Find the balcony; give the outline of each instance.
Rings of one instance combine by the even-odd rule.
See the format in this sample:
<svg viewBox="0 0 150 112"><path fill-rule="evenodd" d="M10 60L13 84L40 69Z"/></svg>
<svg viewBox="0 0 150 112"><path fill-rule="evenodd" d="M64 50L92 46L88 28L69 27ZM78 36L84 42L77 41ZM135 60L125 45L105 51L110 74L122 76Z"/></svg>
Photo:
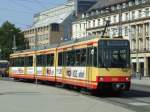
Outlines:
<svg viewBox="0 0 150 112"><path fill-rule="evenodd" d="M150 52L150 48L143 48L137 49L133 48L135 49L131 49L131 53L135 54L138 53L143 53Z"/></svg>
<svg viewBox="0 0 150 112"><path fill-rule="evenodd" d="M134 47L132 50L131 48L131 53L135 53L136 51L136 49Z"/></svg>
<svg viewBox="0 0 150 112"><path fill-rule="evenodd" d="M143 39L142 33L138 34L138 39L141 40Z"/></svg>
<svg viewBox="0 0 150 112"><path fill-rule="evenodd" d="M136 41L136 37L135 34L131 34L131 40Z"/></svg>
<svg viewBox="0 0 150 112"><path fill-rule="evenodd" d="M150 52L150 48L145 48L144 51L146 52Z"/></svg>
<svg viewBox="0 0 150 112"><path fill-rule="evenodd" d="M147 37L149 37L149 32L146 32L145 35Z"/></svg>

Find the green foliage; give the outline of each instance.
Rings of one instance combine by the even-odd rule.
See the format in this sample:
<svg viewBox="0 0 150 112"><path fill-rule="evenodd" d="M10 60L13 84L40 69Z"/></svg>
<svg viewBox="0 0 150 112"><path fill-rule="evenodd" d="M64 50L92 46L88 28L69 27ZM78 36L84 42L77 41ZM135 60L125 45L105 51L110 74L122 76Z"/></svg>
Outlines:
<svg viewBox="0 0 150 112"><path fill-rule="evenodd" d="M15 35L16 38L16 42L17 50L22 50L26 48L26 45L28 45L28 42L25 41L24 36L20 29L15 27L15 25L10 23L11 22L5 21L7 22L4 22L0 28L0 43L1 55L2 59L4 59L9 60L9 56L12 52L13 54L13 48L12 50L13 46L13 41Z"/></svg>

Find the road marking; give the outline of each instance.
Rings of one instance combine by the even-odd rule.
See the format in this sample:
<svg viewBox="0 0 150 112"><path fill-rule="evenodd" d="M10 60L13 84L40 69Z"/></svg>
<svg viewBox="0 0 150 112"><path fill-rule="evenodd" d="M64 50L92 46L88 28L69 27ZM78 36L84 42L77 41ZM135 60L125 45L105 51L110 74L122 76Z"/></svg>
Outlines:
<svg viewBox="0 0 150 112"><path fill-rule="evenodd" d="M150 105L150 104L141 102L131 102L133 103L128 103L128 104L136 106L145 106Z"/></svg>

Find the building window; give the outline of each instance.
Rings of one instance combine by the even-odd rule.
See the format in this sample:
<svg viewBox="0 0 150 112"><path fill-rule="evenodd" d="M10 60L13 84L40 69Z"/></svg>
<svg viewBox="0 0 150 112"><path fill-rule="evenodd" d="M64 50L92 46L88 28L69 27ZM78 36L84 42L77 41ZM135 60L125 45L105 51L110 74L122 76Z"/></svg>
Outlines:
<svg viewBox="0 0 150 112"><path fill-rule="evenodd" d="M130 1L129 4L129 6L133 6L133 2L132 4L133 1Z"/></svg>
<svg viewBox="0 0 150 112"><path fill-rule="evenodd" d="M149 28L150 28L148 23L146 24L145 25L145 35L148 36L149 36Z"/></svg>
<svg viewBox="0 0 150 112"><path fill-rule="evenodd" d="M114 23L118 22L116 20L116 15L114 15L113 18Z"/></svg>
<svg viewBox="0 0 150 112"><path fill-rule="evenodd" d="M135 11L132 11L132 19L135 19Z"/></svg>
<svg viewBox="0 0 150 112"><path fill-rule="evenodd" d="M82 18L86 17L85 16L85 14L82 14Z"/></svg>
<svg viewBox="0 0 150 112"><path fill-rule="evenodd" d="M98 26L100 26L100 19L98 19Z"/></svg>
<svg viewBox="0 0 150 112"><path fill-rule="evenodd" d="M84 23L84 29L86 29L86 23Z"/></svg>
<svg viewBox="0 0 150 112"><path fill-rule="evenodd" d="M75 26L76 32L78 28L78 27L77 23Z"/></svg>
<svg viewBox="0 0 150 112"><path fill-rule="evenodd" d="M108 21L112 22L111 21L111 17L108 17Z"/></svg>
<svg viewBox="0 0 150 112"><path fill-rule="evenodd" d="M128 36L128 27L125 27L125 36Z"/></svg>
<svg viewBox="0 0 150 112"><path fill-rule="evenodd" d="M140 9L138 12L138 16L139 18L142 17L142 11Z"/></svg>
<svg viewBox="0 0 150 112"><path fill-rule="evenodd" d="M117 29L116 28L112 28L112 32L113 34L112 35L113 37L117 35Z"/></svg>
<svg viewBox="0 0 150 112"><path fill-rule="evenodd" d="M99 10L96 10L96 14L99 14Z"/></svg>
<svg viewBox="0 0 150 112"><path fill-rule="evenodd" d="M121 9L121 5L119 3L117 6L117 9Z"/></svg>
<svg viewBox="0 0 150 112"><path fill-rule="evenodd" d="M127 4L125 3L123 3L123 8L126 8L127 6Z"/></svg>
<svg viewBox="0 0 150 112"><path fill-rule="evenodd" d="M91 22L89 20L88 22L88 28L92 27L91 26Z"/></svg>
<svg viewBox="0 0 150 112"><path fill-rule="evenodd" d="M59 29L59 24L55 23L51 24L51 31L57 31L58 33Z"/></svg>
<svg viewBox="0 0 150 112"><path fill-rule="evenodd" d="M106 19L104 17L103 19L103 25L107 24L106 23Z"/></svg>
<svg viewBox="0 0 150 112"><path fill-rule="evenodd" d="M111 6L111 10L114 11L114 6Z"/></svg>
<svg viewBox="0 0 150 112"><path fill-rule="evenodd" d="M82 29L81 24L80 25L80 29Z"/></svg>
<svg viewBox="0 0 150 112"><path fill-rule="evenodd" d="M95 20L93 20L93 27L95 27Z"/></svg>
<svg viewBox="0 0 150 112"><path fill-rule="evenodd" d="M129 19L129 15L130 14L126 13L125 14L126 21L130 20Z"/></svg>
<svg viewBox="0 0 150 112"><path fill-rule="evenodd" d="M138 0L138 4L142 4L142 0Z"/></svg>
<svg viewBox="0 0 150 112"><path fill-rule="evenodd" d="M149 8L146 8L145 11L145 16L148 17L149 15Z"/></svg>

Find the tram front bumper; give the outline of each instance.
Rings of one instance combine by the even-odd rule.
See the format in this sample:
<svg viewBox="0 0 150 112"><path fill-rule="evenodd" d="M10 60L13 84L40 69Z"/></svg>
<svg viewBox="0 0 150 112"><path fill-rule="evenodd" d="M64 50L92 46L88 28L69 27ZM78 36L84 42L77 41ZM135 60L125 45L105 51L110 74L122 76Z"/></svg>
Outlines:
<svg viewBox="0 0 150 112"><path fill-rule="evenodd" d="M130 78L131 77L98 77L98 81L97 79L98 83L98 89L113 90L129 90L130 88L130 83L131 85Z"/></svg>

